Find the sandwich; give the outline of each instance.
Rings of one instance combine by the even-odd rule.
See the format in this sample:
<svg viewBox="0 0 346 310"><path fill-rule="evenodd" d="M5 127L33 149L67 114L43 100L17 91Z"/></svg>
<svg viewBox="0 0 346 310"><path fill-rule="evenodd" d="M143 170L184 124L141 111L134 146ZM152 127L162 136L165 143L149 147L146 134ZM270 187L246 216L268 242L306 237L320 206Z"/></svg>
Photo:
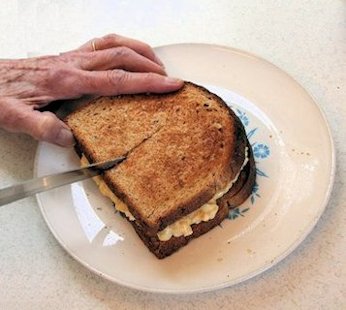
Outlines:
<svg viewBox="0 0 346 310"><path fill-rule="evenodd" d="M200 86L186 81L184 85L179 91L166 94L149 94L123 95L111 97L99 97L74 111L66 117L65 121L72 131L76 140L76 150L83 164L87 164L109 160L121 156L127 157L119 165L107 171L95 180L102 194L111 199L117 209L132 225L138 235L150 251L160 259L170 255L194 239L216 227L227 217L229 210L243 203L251 193L255 180L255 164L251 148L241 121L222 99Z"/></svg>

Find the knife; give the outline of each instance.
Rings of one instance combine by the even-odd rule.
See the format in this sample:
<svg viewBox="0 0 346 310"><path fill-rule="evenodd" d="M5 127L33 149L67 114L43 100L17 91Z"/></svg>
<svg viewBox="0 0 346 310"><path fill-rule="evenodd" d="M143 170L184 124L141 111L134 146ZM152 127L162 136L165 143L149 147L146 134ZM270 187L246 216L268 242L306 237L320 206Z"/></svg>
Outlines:
<svg viewBox="0 0 346 310"><path fill-rule="evenodd" d="M123 156L111 160L93 164L77 169L73 170L37 178L13 185L0 190L0 206L2 206L9 203L35 194L53 189L58 187L76 182L96 176L102 174L103 172L115 167L127 158Z"/></svg>

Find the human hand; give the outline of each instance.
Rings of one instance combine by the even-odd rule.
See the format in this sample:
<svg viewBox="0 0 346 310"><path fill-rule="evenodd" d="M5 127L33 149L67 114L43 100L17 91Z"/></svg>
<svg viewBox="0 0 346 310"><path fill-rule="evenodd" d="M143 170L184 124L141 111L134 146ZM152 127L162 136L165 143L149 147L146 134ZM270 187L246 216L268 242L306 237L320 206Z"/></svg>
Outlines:
<svg viewBox="0 0 346 310"><path fill-rule="evenodd" d="M37 110L56 100L78 98L84 95L114 95L147 92L162 93L177 90L182 86L183 82L177 79L167 77L162 64L148 45L139 41L116 35L107 35L107 36L89 41L79 48L56 56L47 56L34 58L14 60L0 60L0 127L13 132L22 132L30 135L39 140L47 141L62 146L71 146L74 142L73 136L68 127L52 113L47 111L41 112Z"/></svg>

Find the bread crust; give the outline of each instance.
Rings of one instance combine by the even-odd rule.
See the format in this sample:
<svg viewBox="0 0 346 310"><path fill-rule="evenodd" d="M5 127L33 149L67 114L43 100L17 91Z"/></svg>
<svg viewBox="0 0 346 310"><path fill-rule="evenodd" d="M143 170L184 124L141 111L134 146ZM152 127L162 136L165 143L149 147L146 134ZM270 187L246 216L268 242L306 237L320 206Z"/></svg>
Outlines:
<svg viewBox="0 0 346 310"><path fill-rule="evenodd" d="M244 168L241 172L238 179L229 191L223 196L217 200L218 206L226 206L230 209L234 209L243 203L249 197L252 192L254 185L256 181L256 167L252 149L252 148L248 141L248 161Z"/></svg>

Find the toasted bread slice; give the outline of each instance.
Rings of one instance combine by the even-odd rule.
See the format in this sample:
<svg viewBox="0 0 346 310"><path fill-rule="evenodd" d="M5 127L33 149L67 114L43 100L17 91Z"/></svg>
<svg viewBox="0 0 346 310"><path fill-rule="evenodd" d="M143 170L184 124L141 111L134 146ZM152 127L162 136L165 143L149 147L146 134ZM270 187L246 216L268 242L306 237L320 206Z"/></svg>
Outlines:
<svg viewBox="0 0 346 310"><path fill-rule="evenodd" d="M193 234L186 236L173 237L166 241L161 241L156 235L154 236L149 235L138 225L136 221L130 221L139 236L150 251L158 258L162 259L172 254L182 247L186 245L192 240L208 232L219 225L228 215L230 210L240 205L248 198L252 191L255 180L256 173L255 172L255 163L251 154L248 162L241 173L235 184L233 185L231 190L217 201L219 208L214 218L208 221L192 225Z"/></svg>
<svg viewBox="0 0 346 310"><path fill-rule="evenodd" d="M76 139L79 151L91 162L98 162L124 155L128 158L117 167L106 172L103 177L110 190L125 203L135 220L133 224L136 230L147 245L152 244L147 240L155 240L158 232L207 203L218 193L229 190L231 180L235 181L246 159L247 154L246 150L248 143L244 129L239 119L222 100L202 87L186 82L182 89L174 93L157 95L129 95L113 97L101 97L80 108L68 116L66 120ZM207 231L220 223L225 216L232 197L241 197L243 201L248 191L244 189L244 193L228 195L227 199L218 199L219 209L214 219L207 225L203 222L194 226L192 234L196 236ZM252 189L250 173L242 173L240 179ZM161 244L160 251L151 249L159 258L168 255L173 251L164 251ZM177 249L186 243L185 239L173 246L165 246L170 249ZM254 162L248 170L253 171ZM238 193L244 186L239 185ZM249 152L251 158L253 153Z"/></svg>

